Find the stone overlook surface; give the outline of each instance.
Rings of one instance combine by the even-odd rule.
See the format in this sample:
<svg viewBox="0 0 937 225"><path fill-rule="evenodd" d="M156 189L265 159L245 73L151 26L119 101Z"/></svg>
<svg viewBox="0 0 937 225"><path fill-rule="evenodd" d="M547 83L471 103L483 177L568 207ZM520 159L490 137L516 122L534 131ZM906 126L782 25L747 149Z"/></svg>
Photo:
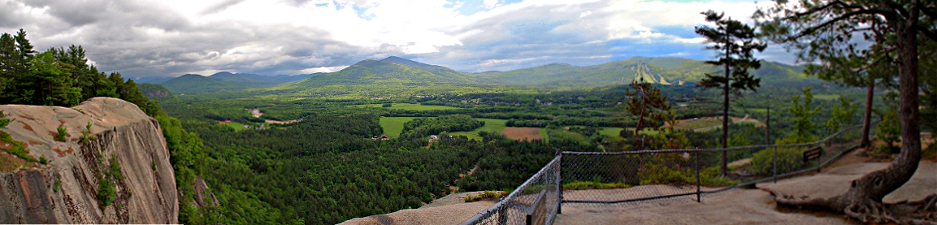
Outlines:
<svg viewBox="0 0 937 225"><path fill-rule="evenodd" d="M141 111L136 105L120 99L99 97L88 100L72 108L51 106L1 105L0 109L12 122L3 131L9 134L14 141L22 144L33 158L45 157L49 164L29 163L4 151L0 151L0 165L0 177L0 223L178 223L178 201L173 170L170 164L169 153L158 122ZM111 167L110 159L115 156L123 178L116 182L116 199L109 206L103 207L98 200L99 185L105 173ZM62 142L54 140L60 126L67 128L66 141ZM2 149L11 147L11 143L0 143ZM87 143L82 143L82 136L91 137ZM85 127L90 123L90 131Z"/></svg>

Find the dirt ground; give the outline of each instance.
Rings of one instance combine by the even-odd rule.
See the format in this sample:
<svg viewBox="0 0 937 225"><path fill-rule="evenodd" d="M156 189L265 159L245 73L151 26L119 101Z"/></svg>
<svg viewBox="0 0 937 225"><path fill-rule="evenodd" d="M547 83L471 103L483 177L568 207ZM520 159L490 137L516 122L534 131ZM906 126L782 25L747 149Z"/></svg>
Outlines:
<svg viewBox="0 0 937 225"><path fill-rule="evenodd" d="M537 134L542 128L520 127L508 127L500 132L505 135L509 138L516 140L538 140L542 139L542 136Z"/></svg>

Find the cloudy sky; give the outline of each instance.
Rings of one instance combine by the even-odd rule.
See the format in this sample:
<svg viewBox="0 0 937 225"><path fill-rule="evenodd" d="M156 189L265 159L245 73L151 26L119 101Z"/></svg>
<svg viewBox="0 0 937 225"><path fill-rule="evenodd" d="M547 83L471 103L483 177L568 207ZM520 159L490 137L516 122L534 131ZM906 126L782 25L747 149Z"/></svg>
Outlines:
<svg viewBox="0 0 937 225"><path fill-rule="evenodd" d="M74 44L84 46L90 61L103 71L118 71L128 77L175 76L190 73L209 75L219 71L273 75L336 71L365 59L380 59L392 55L469 72L516 69L558 62L584 66L641 56L655 57L672 56L700 59L710 58L714 53L702 50L702 39L693 32L693 27L704 23L701 11L712 9L725 12L733 18L751 23L750 17L758 5L752 0L651 1L643 0L599 1L587 0L221 0L68 0L0 0L0 32L13 33L20 28L25 29L31 42L39 50ZM793 58L780 48L770 48L760 56L769 60L791 63Z"/></svg>

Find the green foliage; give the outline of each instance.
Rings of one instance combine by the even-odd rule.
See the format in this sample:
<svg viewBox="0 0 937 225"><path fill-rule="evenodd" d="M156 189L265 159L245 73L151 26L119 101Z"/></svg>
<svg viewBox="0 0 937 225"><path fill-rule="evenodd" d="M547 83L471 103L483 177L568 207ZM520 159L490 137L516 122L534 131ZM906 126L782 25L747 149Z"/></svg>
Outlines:
<svg viewBox="0 0 937 225"><path fill-rule="evenodd" d="M484 126L485 122L484 121L476 120L467 115L448 115L434 118L420 118L414 119L405 123L403 128L402 135L411 135L421 137L436 134L443 132L468 131Z"/></svg>
<svg viewBox="0 0 937 225"><path fill-rule="evenodd" d="M12 139L9 134L3 131L0 131L0 141L12 144L14 146L5 150L9 153L14 155L29 162L39 162L35 158L29 155L29 151L19 142ZM0 111L0 128L4 128L13 120L8 118L7 118L3 111Z"/></svg>
<svg viewBox="0 0 937 225"><path fill-rule="evenodd" d="M63 125L59 125L61 126L57 127L57 132L55 136L54 135L54 140L57 141L62 142L66 142L67 128Z"/></svg>
<svg viewBox="0 0 937 225"><path fill-rule="evenodd" d="M779 144L796 143L805 143L815 141L816 138L813 134L813 129L815 128L815 124L812 119L820 110L820 106L812 107L813 97L810 86L803 88L803 103L800 102L801 95L796 95L792 97L792 104L789 109L790 113L795 116L793 120L795 131L792 135L779 142Z"/></svg>
<svg viewBox="0 0 937 225"><path fill-rule="evenodd" d="M803 149L797 148L777 148L777 174L782 174L795 171L802 168L804 164L803 159ZM758 174L771 174L773 173L772 169L774 165L774 149L765 149L754 154L750 166L748 170L753 173Z"/></svg>
<svg viewBox="0 0 937 225"><path fill-rule="evenodd" d="M631 82L631 88L626 93L627 98L630 99L626 104L625 109L631 115L637 117L637 124L634 131L635 144L637 149L644 149L645 146L649 146L640 137L639 133L648 128L655 130L659 129L663 124L669 114L670 106L667 102L667 97L662 95L660 89L649 84L641 79Z"/></svg>
<svg viewBox="0 0 937 225"><path fill-rule="evenodd" d="M487 199L494 199L501 198L508 195L509 194L508 192L498 191L488 191L486 190L481 193L474 195L469 194L464 197L464 202L468 203L469 202L474 202Z"/></svg>
<svg viewBox="0 0 937 225"><path fill-rule="evenodd" d="M116 198L116 191L115 186L109 179L103 179L99 181L97 198L100 205L104 208L111 205Z"/></svg>
<svg viewBox="0 0 937 225"><path fill-rule="evenodd" d="M695 171L693 167L687 166L687 162L695 159L684 159L677 154L673 153L655 156L652 162L645 164L640 173L640 185L663 184L674 184L678 185L691 184L695 184L697 180ZM704 186L726 186L733 185L737 182L731 180L721 175L719 165L714 167L704 168L700 171L700 183Z"/></svg>
<svg viewBox="0 0 937 225"><path fill-rule="evenodd" d="M830 130L834 132L838 131L842 128L846 127L852 124L852 120L855 113L858 109L858 105L852 103L849 99L839 95L839 99L840 105L834 105L832 111L832 116L825 124Z"/></svg>
<svg viewBox="0 0 937 225"><path fill-rule="evenodd" d="M392 103L384 103L383 102L382 107L387 108L388 108L392 107Z"/></svg>
<svg viewBox="0 0 937 225"><path fill-rule="evenodd" d="M53 190L54 192L58 192L61 188L61 181L58 179L56 179L53 185Z"/></svg>
<svg viewBox="0 0 937 225"><path fill-rule="evenodd" d="M1 109L0 112L0 128L5 128L11 121L12 123L12 119L7 118L3 111Z"/></svg>
<svg viewBox="0 0 937 225"><path fill-rule="evenodd" d="M894 107L885 112L882 116L882 121L877 124L876 127L878 139L886 143L880 147L879 152L884 153L890 154L899 153L901 149L900 146L895 144L900 141L900 123L897 117L897 111Z"/></svg>
<svg viewBox="0 0 937 225"><path fill-rule="evenodd" d="M41 155L39 159L39 163L45 165L49 164L48 163L47 159L43 156L45 155Z"/></svg>
<svg viewBox="0 0 937 225"><path fill-rule="evenodd" d="M761 65L760 60L754 59L753 51L761 52L768 46L755 40L756 34L754 29L748 25L729 18L724 18L724 13L717 13L712 10L701 13L706 16L706 21L715 23L716 27L704 26L697 26L695 32L706 38L712 44L705 49L715 50L719 59L705 62L718 67L724 67L725 76L707 74L700 82L699 86L710 88L722 88L724 93L734 93L739 94L745 90L754 90L760 86L760 78L756 78L749 73L748 69L759 69Z"/></svg>
<svg viewBox="0 0 937 225"><path fill-rule="evenodd" d="M103 174L97 173L96 174L99 179L97 198L102 208L109 206L117 199L116 185L120 183L124 178L121 171L121 168L117 160L116 154L111 157L108 161L109 167L103 168ZM99 161L98 164L99 168L104 163Z"/></svg>

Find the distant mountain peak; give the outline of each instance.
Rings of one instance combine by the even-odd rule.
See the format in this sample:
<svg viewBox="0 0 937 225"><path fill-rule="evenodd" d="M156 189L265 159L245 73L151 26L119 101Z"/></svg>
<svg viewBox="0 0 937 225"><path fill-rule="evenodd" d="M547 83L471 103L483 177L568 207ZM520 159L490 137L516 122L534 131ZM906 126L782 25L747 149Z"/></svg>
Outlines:
<svg viewBox="0 0 937 225"><path fill-rule="evenodd" d="M235 74L230 72L224 71L220 72L218 72L210 76L228 76L235 75Z"/></svg>

